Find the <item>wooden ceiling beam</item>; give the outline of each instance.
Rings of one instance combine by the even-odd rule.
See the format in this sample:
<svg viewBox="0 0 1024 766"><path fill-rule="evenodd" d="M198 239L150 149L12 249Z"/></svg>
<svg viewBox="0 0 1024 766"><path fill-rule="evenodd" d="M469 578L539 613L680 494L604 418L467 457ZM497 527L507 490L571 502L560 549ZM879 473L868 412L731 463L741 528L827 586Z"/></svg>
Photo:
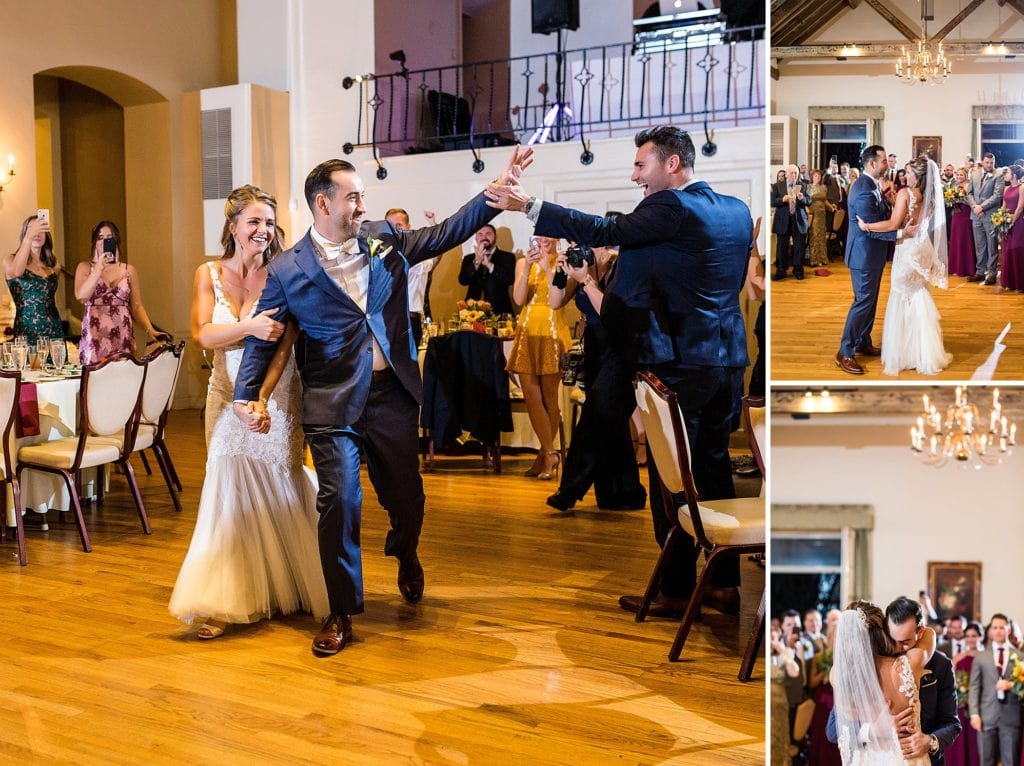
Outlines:
<svg viewBox="0 0 1024 766"><path fill-rule="evenodd" d="M936 41L941 41L967 17L983 4L984 0L973 0L970 4L965 7L931 38Z"/></svg>
<svg viewBox="0 0 1024 766"><path fill-rule="evenodd" d="M916 42L921 36L921 31L912 29L908 26L899 18L880 0L865 0L871 7L902 35L909 40Z"/></svg>
<svg viewBox="0 0 1024 766"><path fill-rule="evenodd" d="M823 3L815 7L815 15L808 15L808 21L807 28L794 43L798 44L803 44L813 35L830 24L844 9L843 3L839 2L830 5Z"/></svg>
<svg viewBox="0 0 1024 766"><path fill-rule="evenodd" d="M894 58L900 56L905 43L865 43L775 46L771 48L772 59L782 60L791 59L819 59L844 57L851 61L861 58L867 59ZM989 44L985 42L964 42L960 43L943 43L943 49L948 57L971 58L988 57L998 59L1008 55L1024 56L1024 42L1011 42L999 43L1001 51L998 55L986 54L985 49ZM849 49L855 45L858 51L857 55L850 55Z"/></svg>
<svg viewBox="0 0 1024 766"><path fill-rule="evenodd" d="M798 26L801 18L809 7L813 7L814 0L791 0L784 3L783 7L779 12L773 11L771 17L771 32L773 41L783 42L795 40L794 26Z"/></svg>

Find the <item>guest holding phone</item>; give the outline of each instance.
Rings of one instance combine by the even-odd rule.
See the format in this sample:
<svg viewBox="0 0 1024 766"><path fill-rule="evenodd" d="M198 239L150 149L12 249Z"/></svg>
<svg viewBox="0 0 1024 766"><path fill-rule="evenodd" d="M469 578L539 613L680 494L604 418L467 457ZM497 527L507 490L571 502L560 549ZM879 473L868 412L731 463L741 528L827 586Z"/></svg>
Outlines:
<svg viewBox="0 0 1024 766"><path fill-rule="evenodd" d="M63 338L61 319L55 303L55 296L59 279L60 269L53 252L53 244L50 232L48 211L40 210L44 215L34 215L26 219L21 228L19 247L15 252L4 257L4 271L16 310L13 331L15 336L24 336L33 347L39 339Z"/></svg>
<svg viewBox="0 0 1024 766"><path fill-rule="evenodd" d="M91 261L78 264L75 275L75 297L85 305L79 356L82 365L92 364L120 352L135 353L133 320L139 322L153 341L169 340L170 336L154 328L142 303L140 282L134 266L121 262L120 235L117 225L110 221L100 221L92 230L93 253Z"/></svg>

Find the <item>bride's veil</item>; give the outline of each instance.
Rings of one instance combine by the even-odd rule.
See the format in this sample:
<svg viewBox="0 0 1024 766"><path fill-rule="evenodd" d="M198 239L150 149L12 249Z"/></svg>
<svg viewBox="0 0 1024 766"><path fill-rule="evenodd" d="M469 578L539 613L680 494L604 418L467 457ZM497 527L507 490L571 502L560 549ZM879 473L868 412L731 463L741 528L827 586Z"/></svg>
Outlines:
<svg viewBox="0 0 1024 766"><path fill-rule="evenodd" d="M930 240L936 255L936 262L931 269L930 280L933 285L942 288L948 287L948 251L946 229L948 224L945 213L945 203L940 172L936 163L929 159L927 163L926 183L922 195L923 208L920 224Z"/></svg>
<svg viewBox="0 0 1024 766"><path fill-rule="evenodd" d="M865 613L859 609L849 609L842 612L837 628L830 680L833 687L838 742L843 764L854 763L854 752L864 750L873 754L890 753L895 757L894 764L902 761L897 757L901 752L894 723L879 683Z"/></svg>

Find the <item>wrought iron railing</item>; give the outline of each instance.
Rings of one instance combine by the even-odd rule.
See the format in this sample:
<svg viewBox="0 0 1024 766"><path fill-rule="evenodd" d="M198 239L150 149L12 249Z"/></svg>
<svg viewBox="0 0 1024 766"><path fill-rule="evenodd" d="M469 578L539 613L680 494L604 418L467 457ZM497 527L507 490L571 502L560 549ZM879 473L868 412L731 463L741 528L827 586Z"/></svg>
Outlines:
<svg viewBox="0 0 1024 766"><path fill-rule="evenodd" d="M401 154L462 149L472 150L474 172L484 171L479 149L503 144L580 140L583 150L579 161L588 165L593 159L590 138L629 135L641 127L664 123L688 126L703 125L707 141L702 149L707 157L715 152L712 127L760 122L765 117L764 26L725 29L719 34L681 32L670 40L653 45L633 42L428 69L346 77L342 85L358 98L355 138L343 144L345 154L360 148L372 148L380 181L388 176L382 157Z"/></svg>

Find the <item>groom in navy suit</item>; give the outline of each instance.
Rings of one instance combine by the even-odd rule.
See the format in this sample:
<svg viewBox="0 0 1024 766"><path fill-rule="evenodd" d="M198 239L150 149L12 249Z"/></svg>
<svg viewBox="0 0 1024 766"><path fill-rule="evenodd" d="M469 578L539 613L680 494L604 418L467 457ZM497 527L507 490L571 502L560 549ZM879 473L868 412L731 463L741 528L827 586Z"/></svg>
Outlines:
<svg viewBox="0 0 1024 766"><path fill-rule="evenodd" d="M275 320L296 323L300 331L294 350L303 385L302 424L318 475L319 547L331 612L313 642L313 653L330 656L342 650L352 637L352 615L364 612L360 538L362 494L360 482L360 447L365 455L369 477L391 523L384 552L399 559L398 588L407 602L416 603L423 597L424 575L417 553L425 501L418 463L418 415L423 390L408 312L407 275L410 266L455 248L496 215L479 194L442 224L417 230L395 229L388 221L364 222L364 185L354 166L344 160L328 160L312 170L305 181L305 196L313 215L313 226L302 240L269 263L266 284L256 312L276 307ZM268 416L258 393L277 345L249 335L236 380L234 409L252 428ZM529 163L532 151L517 148L502 178L516 177Z"/></svg>
<svg viewBox="0 0 1024 766"><path fill-rule="evenodd" d="M872 344L871 335L877 307L881 279L888 256L888 243L903 237L903 232L864 232L858 226L850 225L845 252L845 261L850 270L854 299L848 313L840 348L835 358L836 365L844 372L855 375L864 375L864 370L855 355L880 356L881 350ZM850 188L848 199L848 215L851 223L858 217L870 223L889 219L889 210L882 198L879 181L887 166L885 150L880 146L874 145L866 148L861 155L863 171ZM909 235L914 233L909 226L905 231Z"/></svg>
<svg viewBox="0 0 1024 766"><path fill-rule="evenodd" d="M742 377L748 361L745 329L739 302L752 243L752 221L749 209L741 200L717 193L694 173L695 148L687 132L667 125L642 131L635 136L636 151L631 180L642 188L645 196L632 213L610 217L586 214L531 197L519 186L488 185L486 192L493 206L526 212L538 235L563 238L591 246L621 245L616 271L603 299L600 319L611 341L636 368L652 371L677 394L690 440L694 479L702 500L735 498L728 447L734 413L742 393ZM677 543L664 562L661 592L649 611L652 616L678 616L684 611L695 588L697 556L691 536L677 532ZM734 556L717 565L702 603L732 614L739 611L739 562ZM672 525L668 518L676 509L664 509L657 466L649 460L649 494L656 538L662 547ZM636 612L642 599L633 595L620 597L621 608Z"/></svg>

